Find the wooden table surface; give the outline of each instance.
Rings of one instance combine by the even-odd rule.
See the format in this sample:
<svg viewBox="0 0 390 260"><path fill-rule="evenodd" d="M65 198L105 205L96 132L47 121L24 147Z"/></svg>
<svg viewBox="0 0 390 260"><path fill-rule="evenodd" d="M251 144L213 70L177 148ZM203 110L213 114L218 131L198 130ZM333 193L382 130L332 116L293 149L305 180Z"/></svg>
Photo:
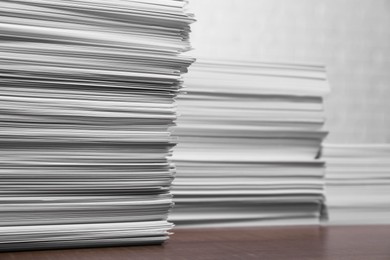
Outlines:
<svg viewBox="0 0 390 260"><path fill-rule="evenodd" d="M176 229L174 234L168 242L161 246L145 246L75 249L0 253L0 260L38 260L42 259L49 260L89 260L156 259L188 259L195 260L200 259L204 260L211 259L297 259L301 260L310 259L351 259L355 260L390 259L390 226L309 227L271 227L249 228L211 229Z"/></svg>

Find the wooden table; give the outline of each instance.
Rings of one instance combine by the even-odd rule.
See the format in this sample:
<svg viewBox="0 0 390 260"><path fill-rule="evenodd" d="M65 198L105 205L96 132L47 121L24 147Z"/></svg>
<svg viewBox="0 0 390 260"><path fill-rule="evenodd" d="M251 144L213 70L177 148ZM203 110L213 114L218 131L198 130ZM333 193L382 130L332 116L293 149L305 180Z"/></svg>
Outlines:
<svg viewBox="0 0 390 260"><path fill-rule="evenodd" d="M301 260L310 259L351 259L355 260L390 259L390 226L359 226L337 227L309 227L273 227L251 228L209 229L176 229L174 234L168 242L161 246L141 246L83 249L53 250L26 252L18 252L0 253L0 260L38 260L42 259L51 260L91 260L158 259L186 259L195 260L200 259L204 260L213 259L297 259Z"/></svg>

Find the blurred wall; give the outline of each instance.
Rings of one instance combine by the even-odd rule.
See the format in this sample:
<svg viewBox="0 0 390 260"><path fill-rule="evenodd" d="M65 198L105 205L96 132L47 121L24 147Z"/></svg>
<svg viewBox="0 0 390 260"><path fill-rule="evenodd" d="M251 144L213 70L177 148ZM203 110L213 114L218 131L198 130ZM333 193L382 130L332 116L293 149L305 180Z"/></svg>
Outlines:
<svg viewBox="0 0 390 260"><path fill-rule="evenodd" d="M261 61L280 61L326 64L332 92L326 101L327 122L326 127L330 132L327 142L348 143L390 143L390 0L190 0L189 10L195 14L198 21L193 24L192 44L195 49L193 54L200 57L256 60Z"/></svg>

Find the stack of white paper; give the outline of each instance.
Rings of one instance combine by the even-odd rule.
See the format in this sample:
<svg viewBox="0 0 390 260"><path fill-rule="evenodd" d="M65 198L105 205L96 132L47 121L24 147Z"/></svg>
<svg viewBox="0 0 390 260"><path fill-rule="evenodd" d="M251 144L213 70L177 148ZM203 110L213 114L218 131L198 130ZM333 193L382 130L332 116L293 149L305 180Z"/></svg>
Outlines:
<svg viewBox="0 0 390 260"><path fill-rule="evenodd" d="M180 54L189 49L189 24L194 20L185 10L185 1L163 0L109 0L79 0L75 1L53 0L20 0L16 1L1 1L0 20L0 83L1 122L0 133L0 250L31 249L55 247L68 247L160 243L166 240L171 224L167 222L167 214L173 202L169 190L173 177L173 167L168 158L174 145L169 130L176 118L174 99L181 87L182 75L193 60Z"/></svg>
<svg viewBox="0 0 390 260"><path fill-rule="evenodd" d="M326 193L329 216L329 224L341 224L345 225L354 224L390 224L390 145L386 144L351 144L347 145L337 144L326 144L323 151L323 155L326 162Z"/></svg>
<svg viewBox="0 0 390 260"><path fill-rule="evenodd" d="M207 226L229 226L283 224L303 224L318 223L323 197L323 163L317 159L321 143L326 134L322 129L324 122L323 97L329 90L323 67L306 65L219 61L198 61L191 68L186 78L186 95L181 95L178 100L178 109L180 116L175 134L179 137L179 144L175 148L173 156L177 169L177 173L173 188L175 207L170 218L176 225L184 227Z"/></svg>

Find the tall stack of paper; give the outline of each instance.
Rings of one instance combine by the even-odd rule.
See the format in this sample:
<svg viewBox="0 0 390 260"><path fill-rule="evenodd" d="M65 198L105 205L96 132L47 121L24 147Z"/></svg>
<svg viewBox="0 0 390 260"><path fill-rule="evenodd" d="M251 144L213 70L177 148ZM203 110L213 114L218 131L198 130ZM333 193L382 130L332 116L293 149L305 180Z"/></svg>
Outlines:
<svg viewBox="0 0 390 260"><path fill-rule="evenodd" d="M326 193L329 216L329 224L341 224L345 225L354 224L390 224L390 145L386 144L356 144L344 145L326 144L324 147L324 160L326 160Z"/></svg>
<svg viewBox="0 0 390 260"><path fill-rule="evenodd" d="M324 115L322 98L329 90L323 67L306 65L219 61L199 61L192 66L186 78L186 95L181 95L178 100L178 110L180 115L176 132L180 142L174 150L173 156L177 169L177 173L173 188L175 206L170 219L180 227L260 225L281 224L303 224L318 223L323 197L323 163L317 159L322 141L326 134L322 129L324 122Z"/></svg>
<svg viewBox="0 0 390 260"><path fill-rule="evenodd" d="M2 0L0 14L0 83L1 122L0 133L0 250L160 243L166 240L171 224L167 222L167 215L173 201L169 190L173 177L173 167L168 158L174 145L169 130L176 117L174 99L181 87L181 76L193 60L180 54L189 49L189 24L194 20L185 10L185 1L163 0L114 0L110 1L96 0L28 0L8 1Z"/></svg>

